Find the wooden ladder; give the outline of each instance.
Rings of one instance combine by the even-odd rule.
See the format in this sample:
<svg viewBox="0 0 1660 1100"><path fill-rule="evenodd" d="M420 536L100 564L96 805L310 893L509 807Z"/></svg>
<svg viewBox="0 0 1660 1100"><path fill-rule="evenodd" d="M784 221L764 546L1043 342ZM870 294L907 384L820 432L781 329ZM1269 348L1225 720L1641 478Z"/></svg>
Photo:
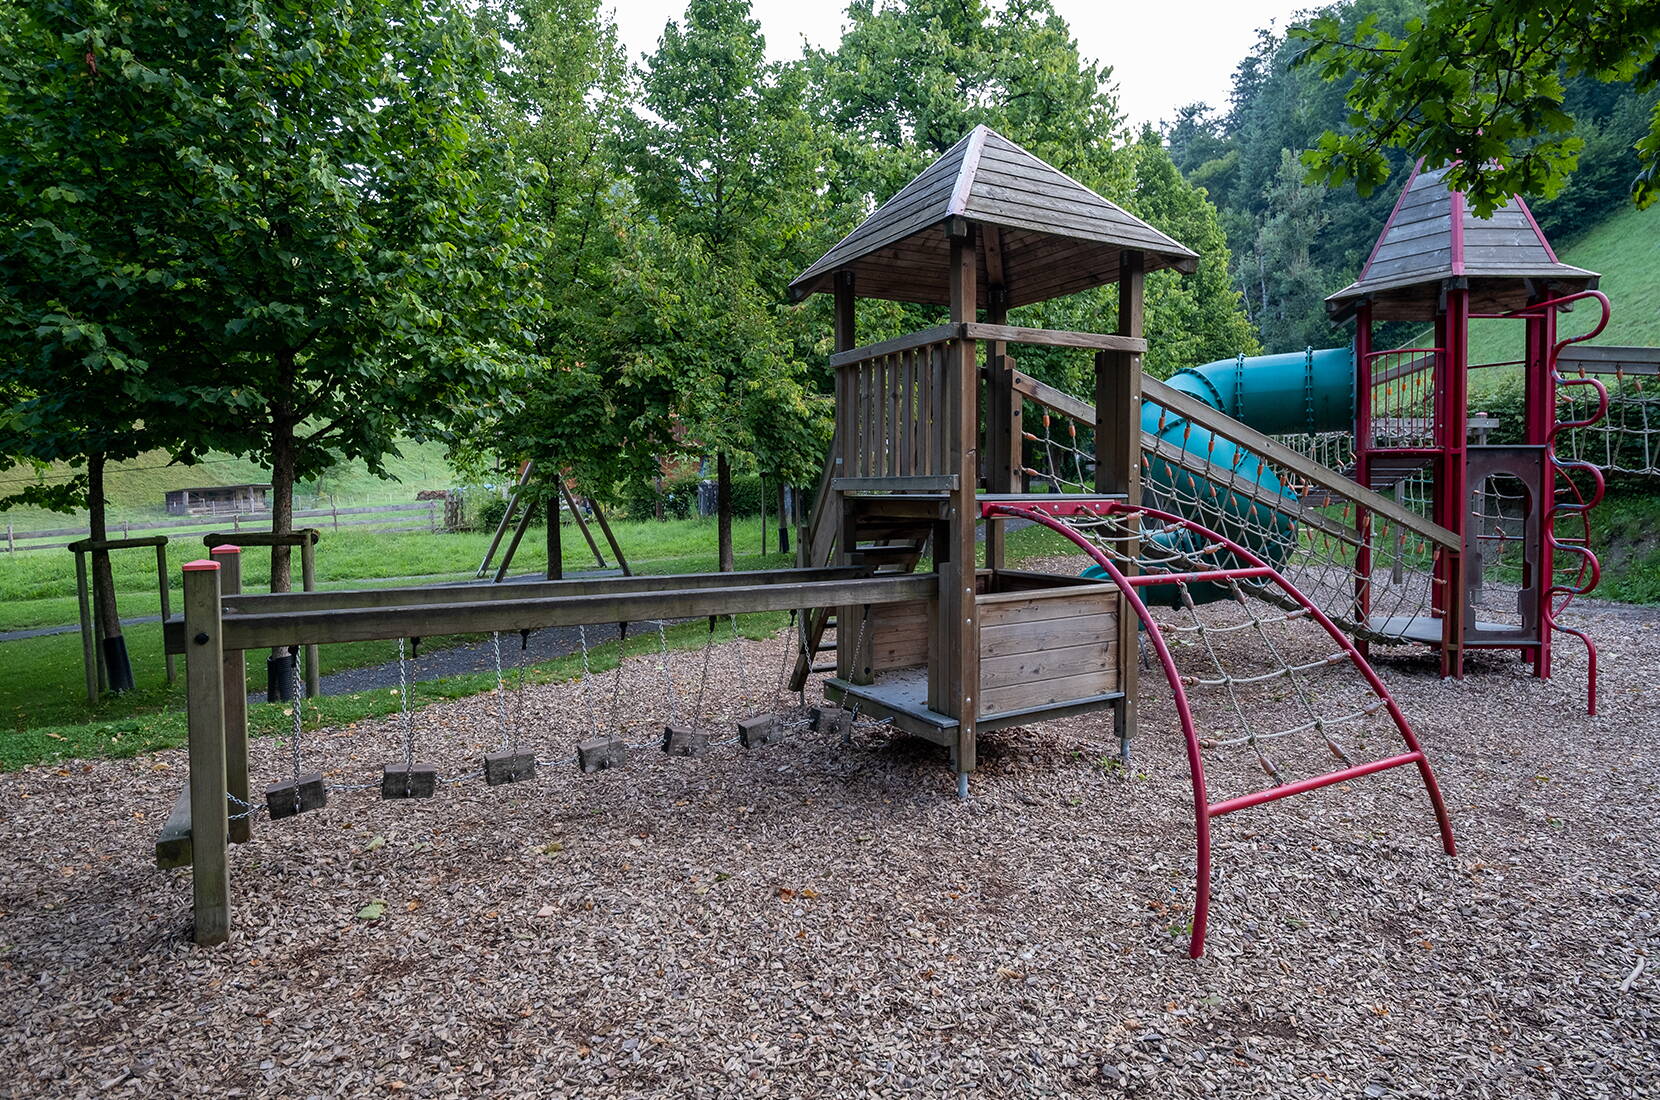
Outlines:
<svg viewBox="0 0 1660 1100"><path fill-rule="evenodd" d="M915 569L940 518L943 497L928 496L858 497L853 520L854 549L849 556L853 564L873 573L908 573ZM818 654L838 652L840 632L833 607L803 609L797 619L799 645L789 684L791 691L802 691L811 673L835 671L835 664L816 665ZM830 508L830 466L827 462L811 516L808 535L799 542L803 554L798 564L807 567L827 567L837 555L842 517L839 508ZM835 639L826 640L826 633L835 629Z"/></svg>

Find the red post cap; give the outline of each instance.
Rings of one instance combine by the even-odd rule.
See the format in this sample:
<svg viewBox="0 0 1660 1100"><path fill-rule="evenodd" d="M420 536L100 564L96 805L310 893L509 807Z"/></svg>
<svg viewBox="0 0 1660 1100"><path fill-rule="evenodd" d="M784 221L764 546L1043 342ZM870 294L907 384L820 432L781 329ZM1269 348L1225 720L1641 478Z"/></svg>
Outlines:
<svg viewBox="0 0 1660 1100"><path fill-rule="evenodd" d="M232 544L223 544L214 547L210 550L210 554L214 555L229 554L238 554L242 551L240 547Z"/></svg>
<svg viewBox="0 0 1660 1100"><path fill-rule="evenodd" d="M185 563L182 567L183 571L216 571L220 569L220 563L210 560L203 559Z"/></svg>

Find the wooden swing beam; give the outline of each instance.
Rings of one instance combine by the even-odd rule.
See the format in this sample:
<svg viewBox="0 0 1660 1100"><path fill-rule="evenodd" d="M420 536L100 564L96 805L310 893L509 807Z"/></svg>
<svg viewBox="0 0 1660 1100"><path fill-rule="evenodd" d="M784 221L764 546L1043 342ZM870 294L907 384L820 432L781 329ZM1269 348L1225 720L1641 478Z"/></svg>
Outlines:
<svg viewBox="0 0 1660 1100"><path fill-rule="evenodd" d="M244 810L249 803L245 705L234 699L243 651L269 647L722 615L848 604L869 605L935 599L939 588L936 574L872 575L862 568L776 570L743 574L605 578L486 588L473 586L240 596L237 561L227 547L215 559L184 565L184 615L165 622L166 652L185 654L190 758L189 782L156 842L157 863L164 867L191 865L195 943L210 945L226 941L230 926L229 842L247 840L249 816L229 814L232 794Z"/></svg>

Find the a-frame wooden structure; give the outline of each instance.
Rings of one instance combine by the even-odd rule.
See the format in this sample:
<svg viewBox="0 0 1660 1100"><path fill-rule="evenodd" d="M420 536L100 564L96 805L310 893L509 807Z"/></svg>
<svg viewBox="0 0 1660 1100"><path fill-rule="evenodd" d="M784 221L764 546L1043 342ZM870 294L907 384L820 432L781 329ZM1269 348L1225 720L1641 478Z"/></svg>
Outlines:
<svg viewBox="0 0 1660 1100"><path fill-rule="evenodd" d="M836 443L809 546L833 551L836 563L907 572L928 544L940 578L937 600L874 607L844 606L836 610L836 676L826 687L832 698L893 720L901 728L949 747L962 784L975 765L976 731L1111 706L1122 739L1134 729L1135 620L1120 612L1119 593L1109 584L1006 570L998 520L986 520L985 568L978 568L981 503L1022 498L1022 403L1014 387L1013 344L1089 349L1095 359L1094 499L1136 500L1140 459L1140 365L1144 275L1159 269L1195 270L1197 254L983 125L960 141L790 284L796 300L823 291L835 296ZM1117 282L1118 332L1098 334L1009 327L1009 309ZM856 303L860 297L945 306L947 323L866 346L856 346ZM807 640L815 641L824 621L808 616Z"/></svg>

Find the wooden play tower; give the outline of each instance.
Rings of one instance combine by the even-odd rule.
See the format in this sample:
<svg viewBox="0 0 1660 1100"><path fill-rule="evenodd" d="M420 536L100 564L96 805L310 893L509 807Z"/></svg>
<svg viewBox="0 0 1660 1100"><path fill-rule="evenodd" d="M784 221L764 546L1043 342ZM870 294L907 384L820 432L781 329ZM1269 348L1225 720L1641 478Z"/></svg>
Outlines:
<svg viewBox="0 0 1660 1100"><path fill-rule="evenodd" d="M1372 621L1374 634L1437 646L1445 676L1462 676L1465 652L1472 649L1517 649L1541 678L1550 676L1552 631L1567 630L1591 647L1591 709L1595 707L1595 656L1589 638L1553 619L1565 600L1594 586L1597 565L1586 543L1584 514L1602 495L1601 473L1587 463L1560 461L1554 447L1559 433L1581 425L1557 420L1558 390L1566 386L1593 386L1607 403L1600 381L1562 376L1556 359L1567 346L1596 336L1607 322L1608 300L1595 290L1598 274L1560 262L1524 201L1517 195L1487 219L1477 218L1463 194L1445 185L1446 170L1423 171L1420 164L1406 184L1357 280L1326 300L1333 320L1355 320L1355 481L1380 491L1414 477L1423 490L1431 520L1457 535L1460 544L1435 559L1432 613L1407 620ZM1483 365L1470 362L1470 322L1481 319L1514 321L1520 325L1519 359L1495 366L1519 366L1525 383L1524 439L1509 445L1470 443L1469 373ZM1519 586L1514 607L1480 609L1473 603L1487 561L1505 550L1512 543ZM1374 350L1374 324L1390 321L1418 322L1433 327L1431 346ZM1497 539L1482 519L1500 485L1511 485L1520 511L1518 533ZM1584 335L1559 340L1556 319L1577 302L1602 309L1602 318ZM1371 588L1363 582L1356 597L1364 603Z"/></svg>
<svg viewBox="0 0 1660 1100"><path fill-rule="evenodd" d="M975 765L976 731L1111 707L1121 742L1134 730L1135 624L1110 583L1005 569L1001 520L987 516L984 565L979 565L977 531L986 502L1035 499L1022 494L1022 402L1014 387L1016 344L1085 349L1095 354L1094 500L1137 501L1141 455L1140 391L1144 276L1163 267L1192 272L1198 255L984 126L976 128L791 283L794 298L829 292L835 298L836 444L816 532L821 543L834 539L837 562L902 572L913 568L929 540L940 585L935 600L836 609L836 676L826 685L829 696L949 748L962 788ZM1119 286L1117 332L1104 334L1008 327L1009 309L1114 283ZM860 297L946 307L948 322L872 345L858 346L855 314ZM830 614L808 613L808 636L816 642Z"/></svg>

